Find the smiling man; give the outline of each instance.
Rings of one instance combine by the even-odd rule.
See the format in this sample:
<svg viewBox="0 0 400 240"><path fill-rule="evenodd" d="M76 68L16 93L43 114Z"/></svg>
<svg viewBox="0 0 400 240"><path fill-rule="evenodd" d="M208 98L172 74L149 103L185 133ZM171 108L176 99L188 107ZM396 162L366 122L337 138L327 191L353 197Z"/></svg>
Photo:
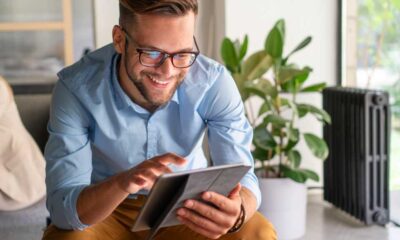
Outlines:
<svg viewBox="0 0 400 240"><path fill-rule="evenodd" d="M113 43L86 56L82 60L60 72L59 79L54 91L49 126L50 137L45 152L46 164L47 204L52 222L45 232L43 239L145 239L147 232L131 232L130 229L154 182L162 173L206 167L208 163L201 145L206 129L209 137L208 142L211 158L214 165L237 163L254 164L249 149L252 138L252 130L245 116L239 93L232 78L223 66L200 54L194 34L198 6L196 0L120 0L120 25L113 28ZM183 225L162 229L154 239L277 239L272 225L255 210L261 202L257 179L253 167L227 197L211 192L204 192L202 197L208 204L190 199L186 200L184 206L175 213Z"/></svg>

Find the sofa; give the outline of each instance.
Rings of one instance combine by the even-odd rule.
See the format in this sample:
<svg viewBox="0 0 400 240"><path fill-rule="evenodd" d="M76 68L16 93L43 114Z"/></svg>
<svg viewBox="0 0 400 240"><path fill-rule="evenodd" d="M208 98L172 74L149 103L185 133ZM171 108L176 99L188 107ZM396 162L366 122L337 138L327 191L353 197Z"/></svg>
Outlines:
<svg viewBox="0 0 400 240"><path fill-rule="evenodd" d="M29 132L35 140L39 147L43 152L48 136L47 129L47 124L49 117L49 111L51 99L51 94L54 84L36 84L31 86L17 85L12 86L14 93L16 102L22 121Z"/></svg>
<svg viewBox="0 0 400 240"><path fill-rule="evenodd" d="M46 128L49 116L49 110L51 98L51 94L54 84L37 84L31 85L27 84L19 85L12 85L16 103L22 120L29 133L31 134L41 150L43 152L48 136ZM21 210L15 211L0 212L0 240L18 240L22 239L27 240L32 239L41 239L44 227L47 225L46 220L49 215L46 209L45 203L45 199L44 199L31 206Z"/></svg>

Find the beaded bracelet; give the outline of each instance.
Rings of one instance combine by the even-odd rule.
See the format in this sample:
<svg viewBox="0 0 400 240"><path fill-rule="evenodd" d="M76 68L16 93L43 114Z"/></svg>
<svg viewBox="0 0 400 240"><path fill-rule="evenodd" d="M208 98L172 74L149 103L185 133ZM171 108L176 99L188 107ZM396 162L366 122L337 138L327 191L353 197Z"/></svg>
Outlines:
<svg viewBox="0 0 400 240"><path fill-rule="evenodd" d="M239 216L236 221L232 228L228 230L228 233L234 233L239 231L244 224L246 216L246 212L244 207L242 203L241 205L241 210Z"/></svg>

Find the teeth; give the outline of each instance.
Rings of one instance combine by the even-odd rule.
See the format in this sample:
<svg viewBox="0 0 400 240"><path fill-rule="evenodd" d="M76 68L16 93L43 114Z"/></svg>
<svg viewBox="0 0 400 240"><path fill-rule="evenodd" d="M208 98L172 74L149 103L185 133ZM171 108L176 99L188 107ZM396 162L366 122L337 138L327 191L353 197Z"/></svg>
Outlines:
<svg viewBox="0 0 400 240"><path fill-rule="evenodd" d="M158 84L160 84L164 85L168 84L168 81L163 81L154 79L152 76L148 75L148 76L150 79Z"/></svg>

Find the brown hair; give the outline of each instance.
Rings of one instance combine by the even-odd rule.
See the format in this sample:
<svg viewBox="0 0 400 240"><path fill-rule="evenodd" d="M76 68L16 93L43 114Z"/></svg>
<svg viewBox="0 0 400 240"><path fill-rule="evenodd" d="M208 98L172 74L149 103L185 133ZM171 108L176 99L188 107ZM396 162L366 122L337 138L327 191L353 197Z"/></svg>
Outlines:
<svg viewBox="0 0 400 240"><path fill-rule="evenodd" d="M193 10L196 15L198 12L198 4L197 0L119 0L120 18L120 26L126 26L135 23L135 18L137 14L154 14L161 15L182 16Z"/></svg>

